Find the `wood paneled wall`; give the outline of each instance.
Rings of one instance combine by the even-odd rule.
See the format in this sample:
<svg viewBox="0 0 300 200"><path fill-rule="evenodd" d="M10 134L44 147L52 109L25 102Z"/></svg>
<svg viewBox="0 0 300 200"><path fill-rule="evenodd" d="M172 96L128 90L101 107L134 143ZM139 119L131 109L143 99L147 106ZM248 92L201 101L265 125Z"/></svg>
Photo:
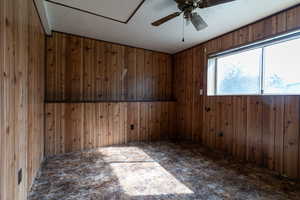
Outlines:
<svg viewBox="0 0 300 200"><path fill-rule="evenodd" d="M46 142L45 144L46 156L56 155L62 153L88 149L104 146L118 144L125 144L134 141L154 141L172 138L175 130L173 122L175 121L175 102L124 102L120 103L46 103Z"/></svg>
<svg viewBox="0 0 300 200"><path fill-rule="evenodd" d="M27 114L28 134L27 161L28 183L28 190L30 190L35 177L40 168L40 165L44 158L44 115L45 111L44 107L45 95L45 58L46 42L44 31L39 19L37 11L34 6L31 0L29 0L31 7L29 15L30 19L29 28L29 49L28 72L27 70L28 76L27 88L28 96L28 108Z"/></svg>
<svg viewBox="0 0 300 200"><path fill-rule="evenodd" d="M198 141L212 148L217 149L232 155L242 160L249 161L276 171L282 175L286 175L292 178L300 178L300 143L299 139L300 125L300 96L212 96L210 97L206 95L206 62L208 54L225 50L300 28L300 8L299 6L283 12L237 30L187 50L179 53L174 56L175 73L175 95L178 101L176 106L177 110L177 122L180 138ZM204 95L199 94L199 89L204 89Z"/></svg>
<svg viewBox="0 0 300 200"><path fill-rule="evenodd" d="M43 159L44 140L43 136L44 112L44 67L45 37L36 11L32 0L0 0L0 100L0 200L16 200L27 199L27 193ZM22 168L22 181L18 186L18 171Z"/></svg>
<svg viewBox="0 0 300 200"><path fill-rule="evenodd" d="M172 99L172 57L166 54L135 48L85 38L54 32L52 37L47 37L47 54L46 101L94 101L103 100L107 101L126 100L168 100Z"/></svg>
<svg viewBox="0 0 300 200"><path fill-rule="evenodd" d="M173 73L172 56L167 54L100 41L61 33L54 32L53 36L47 38L46 94L46 101L51 102L46 104L46 156L109 145L126 143L132 141L149 141L168 138L173 132L171 122L175 115L173 98L172 89L172 82Z"/></svg>
<svg viewBox="0 0 300 200"><path fill-rule="evenodd" d="M178 137L182 139L186 139L196 141L200 141L201 137L202 129L202 116L203 99L200 93L200 89L204 87L204 83L202 79L203 75L204 63L204 51L203 46L199 46L174 56L175 73L175 87L174 94L176 98L177 121L176 121Z"/></svg>

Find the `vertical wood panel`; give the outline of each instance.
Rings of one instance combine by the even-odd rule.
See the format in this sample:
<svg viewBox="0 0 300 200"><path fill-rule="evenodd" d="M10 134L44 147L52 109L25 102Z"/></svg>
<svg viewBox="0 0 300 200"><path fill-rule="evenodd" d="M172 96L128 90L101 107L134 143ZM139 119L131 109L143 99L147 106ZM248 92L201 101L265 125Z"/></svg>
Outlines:
<svg viewBox="0 0 300 200"><path fill-rule="evenodd" d="M65 113L62 117L65 125L65 129L63 130L65 138L66 144L66 152L82 150L83 148L83 121L84 117L83 108L83 104L67 104L65 108Z"/></svg>
<svg viewBox="0 0 300 200"><path fill-rule="evenodd" d="M262 143L263 161L263 165L269 167L267 168L273 169L274 167L274 155L275 135L275 126L274 122L276 121L276 108L275 101L274 103L275 98L271 96L265 96L267 97L263 97L263 119L262 117L263 123L263 139Z"/></svg>
<svg viewBox="0 0 300 200"><path fill-rule="evenodd" d="M94 59L96 51L95 44L94 40L84 39L83 42L83 63L84 75L83 79L84 81L83 92L84 90L83 97L85 99L94 99L95 97L96 91L96 87L95 89L96 84L95 83L96 81L95 76L94 78L96 68L93 66L97 65L93 62L97 61Z"/></svg>
<svg viewBox="0 0 300 200"><path fill-rule="evenodd" d="M162 102L158 102L154 104L153 105L153 114L154 120L153 118L154 122L154 130L153 135L154 141L159 141L161 138L161 123L160 123L162 120Z"/></svg>
<svg viewBox="0 0 300 200"><path fill-rule="evenodd" d="M137 49L136 52L136 83L137 87L136 98L138 99L142 99L144 98L145 78L145 70L144 66L145 62L145 53L143 49Z"/></svg>
<svg viewBox="0 0 300 200"><path fill-rule="evenodd" d="M248 97L248 101L247 120L248 120L247 127L247 160L251 162L254 162L260 165L262 164L262 105L261 98L259 97Z"/></svg>
<svg viewBox="0 0 300 200"><path fill-rule="evenodd" d="M120 144L126 144L128 140L127 127L128 123L127 125L127 117L128 107L128 103L120 103L120 133L121 137L120 140Z"/></svg>
<svg viewBox="0 0 300 200"><path fill-rule="evenodd" d="M96 117L95 113L96 109L96 105L94 104L84 104L84 144L84 149L89 149L93 148L97 146L95 143L99 140L96 135L96 128L95 130L96 124Z"/></svg>
<svg viewBox="0 0 300 200"><path fill-rule="evenodd" d="M177 115L176 117L177 112L176 107L175 109L176 105L176 104L172 102L168 102L167 105L168 103L168 117L169 115L168 120L168 139L175 139L177 136L177 124L174 124L174 122L176 122Z"/></svg>
<svg viewBox="0 0 300 200"><path fill-rule="evenodd" d="M101 105L103 104L95 104L95 109L94 113L95 119L95 134L93 139L94 141L94 148L100 146L104 145L103 144L103 141L101 135L102 137L103 132L101 131L105 128L104 127L101 122L102 122L103 116L101 112Z"/></svg>
<svg viewBox="0 0 300 200"><path fill-rule="evenodd" d="M152 76L151 78L152 71L153 57L153 53L150 51L145 51L145 67L144 71L145 75L145 82L144 95L144 99L151 99L152 97L152 84L151 86L152 80Z"/></svg>
<svg viewBox="0 0 300 200"><path fill-rule="evenodd" d="M284 173L290 177L294 178L298 177L298 167L299 141L299 116L300 112L299 101L299 97L297 96L289 96L285 97L285 127L284 134L285 132L284 145L284 156L285 162L284 169Z"/></svg>
<svg viewBox="0 0 300 200"><path fill-rule="evenodd" d="M193 66L194 70L193 71L193 84L192 82L193 90L193 97L192 118L193 121L192 126L192 139L195 141L200 141L202 132L202 122L201 124L203 114L202 110L203 102L203 95L200 94L200 90L204 87L200 78L202 75L203 71L202 67L204 63L203 62L203 49L202 47L198 47L194 49L193 50Z"/></svg>
<svg viewBox="0 0 300 200"><path fill-rule="evenodd" d="M5 57L5 62L3 71L4 77L3 87L5 96L4 97L4 122L5 140L5 145L4 147L6 151L4 166L5 170L3 178L6 180L6 192L7 196L4 198L15 198L16 192L14 191L16 184L15 176L16 166L14 161L15 151L15 146L14 135L16 134L14 128L14 119L15 107L14 102L15 98L14 87L14 77L15 61L14 52L15 50L13 42L15 41L14 34L14 26L13 22L14 14L14 7L18 5L14 2L6 1L6 7L7 15L5 19L6 20L5 37L5 50L6 48Z"/></svg>
<svg viewBox="0 0 300 200"><path fill-rule="evenodd" d="M105 46L103 42L96 42L95 45L95 56L93 60L95 60L94 64L95 65L90 67L95 67L95 90L94 99L98 99L101 100L106 99L107 95L106 86L106 76L105 72L106 68Z"/></svg>
<svg viewBox="0 0 300 200"><path fill-rule="evenodd" d="M54 56L56 56L56 38L52 37L49 37L47 41L47 59L46 63L47 67L46 72L48 74L56 74L55 67L56 69L56 59L58 59ZM57 76L47 76L46 80L47 88L47 94L46 98L49 99L55 99L55 90L54 86L55 82L55 77Z"/></svg>
<svg viewBox="0 0 300 200"><path fill-rule="evenodd" d="M246 154L246 148L247 128L247 99L243 97L233 97L233 130L234 134L233 141L233 155L234 155L241 160L245 160Z"/></svg>
<svg viewBox="0 0 300 200"><path fill-rule="evenodd" d="M18 186L14 188L16 194L15 199L23 199L27 194L28 175L27 166L27 157L30 152L27 152L28 148L28 115L28 74L29 54L28 50L29 40L29 20L29 3L26 1L18 0L15 1L14 12L15 13L14 20L18 22L15 27L15 42L14 46L15 48L14 52L15 60L14 85L15 98L14 103L15 110L14 129L15 134L14 138L15 142L15 169L14 174L16 175L21 168L26 172L23 175L23 180ZM18 184L15 178L15 184Z"/></svg>
<svg viewBox="0 0 300 200"><path fill-rule="evenodd" d="M128 136L129 136L128 140L131 142L139 141L139 123L140 107L140 103L128 103L128 109L127 114L128 126L127 124L128 130Z"/></svg>
<svg viewBox="0 0 300 200"><path fill-rule="evenodd" d="M108 145L110 145L114 144L114 136L119 133L115 132L114 131L114 127L118 125L113 123L115 122L114 114L114 103L110 103L106 104L108 105L108 121L107 119L108 123Z"/></svg>
<svg viewBox="0 0 300 200"><path fill-rule="evenodd" d="M64 116L64 107L62 104L61 106L55 107L54 106L55 112L59 115L55 115L54 122L55 120L54 127L53 140L55 144L55 146L52 151L53 151L53 154L58 154L64 152L63 147L62 149L62 144L64 140L65 137L64 136L60 130L61 130L65 127L62 126L64 125L61 121L61 116Z"/></svg>
<svg viewBox="0 0 300 200"><path fill-rule="evenodd" d="M298 6L296 7L291 9L286 12L286 26L287 30L292 30L300 27L300 16L299 11L300 13L300 7Z"/></svg>
<svg viewBox="0 0 300 200"><path fill-rule="evenodd" d="M82 61L83 63L82 54L82 44L83 40L80 38L73 36L69 36L67 37L66 54L66 84L66 93L67 99L80 100L84 99L83 98L83 74ZM59 57L63 60L65 58ZM56 42L59 43L59 41Z"/></svg>
<svg viewBox="0 0 300 200"><path fill-rule="evenodd" d="M225 151L232 155L233 151L233 110L232 101L232 97L226 97L224 100L225 106L223 114L223 125L224 133L225 143L224 147Z"/></svg>
<svg viewBox="0 0 300 200"><path fill-rule="evenodd" d="M57 39L54 34L54 38L56 38L55 45L55 51L51 53L57 52L55 63L55 73L58 75L54 77L54 99L65 99L70 95L69 90L66 83L68 75L68 59L66 59L68 55L69 51L68 47L67 49L68 43L69 38L65 35L57 35Z"/></svg>
<svg viewBox="0 0 300 200"><path fill-rule="evenodd" d="M108 104L106 103L102 104L100 104L100 114L99 112L100 118L100 123L99 130L101 130L100 137L101 145L109 145L109 131L108 133L109 127L108 119L109 115Z"/></svg>
<svg viewBox="0 0 300 200"><path fill-rule="evenodd" d="M125 83L125 88L127 92L125 96L125 99L136 99L136 61L136 57L135 55L136 49L130 47L126 47L125 50L125 68L128 70L125 79L126 85Z"/></svg>
<svg viewBox="0 0 300 200"><path fill-rule="evenodd" d="M151 78L151 86L152 90L150 91L152 91L151 96L153 99L155 98L159 99L159 78L158 74L159 70L159 54L153 54L153 64L151 70L152 71Z"/></svg>
<svg viewBox="0 0 300 200"><path fill-rule="evenodd" d="M281 97L276 97L274 101L275 107L276 116L275 117L275 135L274 154L274 170L275 170L282 174L283 173L284 153L284 126L285 106L285 97L283 96L279 96Z"/></svg>
<svg viewBox="0 0 300 200"><path fill-rule="evenodd" d="M141 102L140 105L140 118L139 116L140 123L139 121L140 125L140 140L143 141L147 141L147 121L148 123L147 118L148 120L147 115L147 103L143 102Z"/></svg>
<svg viewBox="0 0 300 200"><path fill-rule="evenodd" d="M168 133L169 135L169 129L168 131L169 123L168 121L169 117L169 104L166 102L162 102L161 105L161 112L159 117L158 120L160 124L160 132L161 132L160 136L160 140L164 140L169 139Z"/></svg>
<svg viewBox="0 0 300 200"><path fill-rule="evenodd" d="M207 144L209 147L214 148L216 147L216 128L217 118L221 116L218 116L217 113L217 103L216 98L212 97L210 97L208 101L208 108L207 106L208 117L206 121L208 124L208 131L206 136Z"/></svg>
<svg viewBox="0 0 300 200"><path fill-rule="evenodd" d="M279 34L286 31L286 24L287 22L286 17L286 13L284 12L285 13L281 13L276 16L276 23L277 33Z"/></svg>
<svg viewBox="0 0 300 200"><path fill-rule="evenodd" d="M185 114L187 120L185 124L185 131L187 135L188 133L188 139L191 140L192 138L192 128L193 124L192 115L193 109L193 87L194 89L193 80L193 70L194 72L193 63L193 51L191 50L189 50L185 56L186 56L189 58L186 63L185 68L185 77L186 87L185 105L187 108ZM192 66L190 69L189 66Z"/></svg>
<svg viewBox="0 0 300 200"><path fill-rule="evenodd" d="M5 39L5 35L4 31L0 31L0 78L1 76L0 83L0 110L4 110L4 85L3 81L4 77L4 69L5 47L4 43ZM5 146L5 136L1 134L0 139L0 177L6 177L5 176L5 168L3 163L5 163L5 155L6 151ZM0 28L1 30L5 30L5 14L6 16L5 9L5 3L4 1L0 1ZM0 199L4 199L6 194L5 192L5 188L6 182L5 184L4 178L0 178ZM0 128L1 132L4 131L4 118L3 114L0 114Z"/></svg>

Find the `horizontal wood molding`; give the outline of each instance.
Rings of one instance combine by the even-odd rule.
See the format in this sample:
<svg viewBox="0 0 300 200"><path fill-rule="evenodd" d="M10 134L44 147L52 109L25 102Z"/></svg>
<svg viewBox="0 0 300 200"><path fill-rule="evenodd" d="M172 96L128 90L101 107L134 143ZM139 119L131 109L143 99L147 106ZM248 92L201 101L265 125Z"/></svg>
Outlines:
<svg viewBox="0 0 300 200"><path fill-rule="evenodd" d="M78 103L74 104L70 103L46 103L46 127L45 144L46 156L56 155L57 154L88 149L117 144L124 144L135 141L153 141L169 139L175 137L175 131L173 123L175 119L175 102L136 102L132 103Z"/></svg>
<svg viewBox="0 0 300 200"><path fill-rule="evenodd" d="M45 103L121 103L121 102L125 103L128 102L126 103L135 102L176 102L175 98L174 100L170 99L171 100L104 100L88 101L45 101Z"/></svg>
<svg viewBox="0 0 300 200"><path fill-rule="evenodd" d="M138 100L169 100L173 98L172 89L172 80L173 74L172 59L171 55L146 50L119 45L66 34L54 32L52 37L47 37L46 98L47 101L101 101Z"/></svg>
<svg viewBox="0 0 300 200"><path fill-rule="evenodd" d="M177 129L181 138L200 142L205 145L232 155L239 159L249 162L253 162L287 176L293 178L300 178L300 143L299 138L300 129L299 125L300 119L300 111L299 107L300 101L300 96L206 96L207 56L209 54L219 52L268 38L300 28L300 5L284 12L272 16L263 20L227 34L190 49L174 55L175 77L175 96L178 101L176 105L177 113ZM199 89L204 89L204 95L199 95ZM190 77L194 77L192 81Z"/></svg>

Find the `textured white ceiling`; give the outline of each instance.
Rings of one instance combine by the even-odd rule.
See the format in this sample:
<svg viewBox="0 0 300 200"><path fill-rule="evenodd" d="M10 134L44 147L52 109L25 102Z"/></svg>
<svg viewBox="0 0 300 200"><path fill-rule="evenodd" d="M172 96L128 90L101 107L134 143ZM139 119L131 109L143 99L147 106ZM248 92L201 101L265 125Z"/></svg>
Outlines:
<svg viewBox="0 0 300 200"><path fill-rule="evenodd" d="M203 31L197 32L191 24L185 28L185 42L181 42L182 36L182 17L179 17L159 27L152 27L150 23L156 20L178 10L174 0L146 0L128 24L124 24L99 17L61 6L46 2L46 7L49 19L48 19L52 30L64 32L93 38L137 47L171 53L175 53L233 30L269 15L300 3L300 0L238 0L234 2L204 9L198 9L198 12L204 19L208 23L209 27ZM109 12L109 17L117 16L121 17L120 11L123 7L121 2L124 0L113 0L120 2L119 6L114 10ZM95 5L99 6L99 13L104 6L109 4L105 3L112 0L88 0L91 1L99 1ZM86 1L80 1L76 0L76 6L81 6L83 9L87 7ZM127 11L136 7L136 0L131 4L132 8L126 7ZM71 0L55 0L62 2ZM96 6L93 6L93 11L97 10Z"/></svg>

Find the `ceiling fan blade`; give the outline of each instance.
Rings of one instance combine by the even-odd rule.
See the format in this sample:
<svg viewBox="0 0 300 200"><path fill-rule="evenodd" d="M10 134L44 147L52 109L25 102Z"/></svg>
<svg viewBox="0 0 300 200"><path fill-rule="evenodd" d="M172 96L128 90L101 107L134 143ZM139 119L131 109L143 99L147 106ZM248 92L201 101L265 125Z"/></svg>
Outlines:
<svg viewBox="0 0 300 200"><path fill-rule="evenodd" d="M205 8L214 6L222 4L232 2L237 0L204 0L202 1L198 4L199 9L200 8Z"/></svg>
<svg viewBox="0 0 300 200"><path fill-rule="evenodd" d="M154 26L158 26L176 17L180 15L182 12L176 12L174 13L169 15L156 21L151 24Z"/></svg>
<svg viewBox="0 0 300 200"><path fill-rule="evenodd" d="M207 23L205 22L201 16L196 13L192 13L191 20L192 23L197 31L203 30L204 29L208 27Z"/></svg>

